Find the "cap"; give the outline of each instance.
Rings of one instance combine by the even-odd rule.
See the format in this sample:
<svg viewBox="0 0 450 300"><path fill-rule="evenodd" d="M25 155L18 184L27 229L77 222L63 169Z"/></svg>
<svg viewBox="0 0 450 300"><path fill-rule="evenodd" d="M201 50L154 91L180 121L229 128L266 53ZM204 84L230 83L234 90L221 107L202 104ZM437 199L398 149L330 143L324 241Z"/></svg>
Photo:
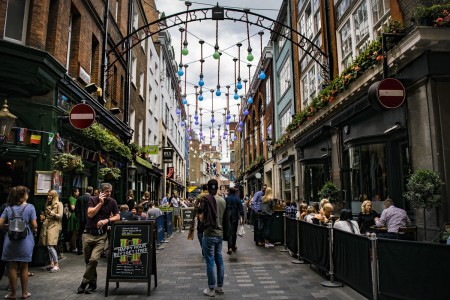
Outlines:
<svg viewBox="0 0 450 300"><path fill-rule="evenodd" d="M214 179L210 179L208 182L207 187L208 185L208 190L218 190L218 181Z"/></svg>

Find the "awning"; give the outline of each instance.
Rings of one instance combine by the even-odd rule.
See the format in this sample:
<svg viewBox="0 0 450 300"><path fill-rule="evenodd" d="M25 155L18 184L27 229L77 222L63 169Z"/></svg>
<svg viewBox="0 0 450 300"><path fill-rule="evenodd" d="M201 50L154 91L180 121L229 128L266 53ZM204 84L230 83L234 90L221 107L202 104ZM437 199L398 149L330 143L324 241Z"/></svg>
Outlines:
<svg viewBox="0 0 450 300"><path fill-rule="evenodd" d="M199 187L197 186L190 186L189 188L188 186L187 192L189 192L189 193L193 191L197 188Z"/></svg>

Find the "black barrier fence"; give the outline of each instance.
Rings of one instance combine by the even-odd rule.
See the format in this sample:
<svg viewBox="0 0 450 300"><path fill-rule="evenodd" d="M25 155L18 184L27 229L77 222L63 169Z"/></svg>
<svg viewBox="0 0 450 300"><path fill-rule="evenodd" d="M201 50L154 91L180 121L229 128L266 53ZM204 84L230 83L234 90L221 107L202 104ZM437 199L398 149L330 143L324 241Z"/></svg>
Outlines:
<svg viewBox="0 0 450 300"><path fill-rule="evenodd" d="M378 253L379 287L380 299L450 299L448 286L450 277L450 246L445 245L416 242L382 239L378 239Z"/></svg>
<svg viewBox="0 0 450 300"><path fill-rule="evenodd" d="M345 283L369 299L448 299L447 283L450 276L450 246L446 245L398 240L377 239L374 233L369 237L354 234L285 217L286 223L286 245L290 251L297 253L297 240L299 240L300 248L300 255L303 259L330 274L330 281L321 283L325 286L332 287L339 286L337 282L333 285L333 276ZM333 240L330 247L329 235L331 234ZM329 265L332 256L332 266ZM299 228L297 232L297 223Z"/></svg>
<svg viewBox="0 0 450 300"><path fill-rule="evenodd" d="M328 272L329 270L329 241L328 243L329 232L328 228L323 226L317 225L302 221L296 221L299 222L299 233L298 235L300 240L300 254L303 259L313 264L323 271Z"/></svg>
<svg viewBox="0 0 450 300"><path fill-rule="evenodd" d="M335 274L338 279L347 284L369 299L373 298L373 289L371 271L371 257L370 253L371 247L371 242L367 237L353 234L339 230L333 230L333 257Z"/></svg>
<svg viewBox="0 0 450 300"><path fill-rule="evenodd" d="M273 220L271 228L270 241L274 244L283 244L284 242L284 232L283 234L284 226L284 219L283 215L284 211L274 211L274 212L272 216Z"/></svg>
<svg viewBox="0 0 450 300"><path fill-rule="evenodd" d="M292 252L298 255L297 242L298 235L297 230L297 220L291 218L285 217L286 221L286 247Z"/></svg>

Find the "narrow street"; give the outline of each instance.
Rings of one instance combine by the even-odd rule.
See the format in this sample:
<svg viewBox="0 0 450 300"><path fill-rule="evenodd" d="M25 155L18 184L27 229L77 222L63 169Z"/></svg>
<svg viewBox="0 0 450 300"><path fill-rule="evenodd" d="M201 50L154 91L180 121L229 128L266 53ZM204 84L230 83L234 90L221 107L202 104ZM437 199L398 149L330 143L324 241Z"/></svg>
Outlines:
<svg viewBox="0 0 450 300"><path fill-rule="evenodd" d="M253 242L252 229L246 225L246 234L243 238L238 236L237 252L230 255L226 255L226 242L223 248L225 271L224 295L215 295L220 299L330 299L365 299L361 295L347 286L332 289L323 287L320 283L326 279L313 267L290 263L294 260L287 253L279 251L284 248L280 245L270 249L262 247L256 247ZM201 293L207 284L205 265L202 259L198 240L187 240L187 230L182 233L175 233L170 239L170 243L163 243L164 249L157 252L157 263L158 285L155 289L152 279L151 299L208 299ZM61 271L54 273L50 273L41 268L29 268L35 275L29 279L29 290L32 295L32 299L95 299L104 298L105 277L107 262L104 257L98 266L98 289L94 295L77 295L76 290L80 282L84 269L83 257L72 254L63 254L67 257L60 262ZM108 299L135 299L146 297L146 283L120 283L119 289L115 289L115 283L111 283ZM6 276L0 284L3 291L6 286Z"/></svg>

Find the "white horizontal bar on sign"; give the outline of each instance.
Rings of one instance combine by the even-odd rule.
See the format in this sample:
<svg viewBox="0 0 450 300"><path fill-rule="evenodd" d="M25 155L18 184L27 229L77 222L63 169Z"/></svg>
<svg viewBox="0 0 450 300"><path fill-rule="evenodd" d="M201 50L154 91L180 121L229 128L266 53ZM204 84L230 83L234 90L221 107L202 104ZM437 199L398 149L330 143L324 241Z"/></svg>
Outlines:
<svg viewBox="0 0 450 300"><path fill-rule="evenodd" d="M404 96L404 91L402 90L379 90L379 96Z"/></svg>
<svg viewBox="0 0 450 300"><path fill-rule="evenodd" d="M88 113L86 114L73 114L71 115L71 119L93 119L94 117L92 113Z"/></svg>

